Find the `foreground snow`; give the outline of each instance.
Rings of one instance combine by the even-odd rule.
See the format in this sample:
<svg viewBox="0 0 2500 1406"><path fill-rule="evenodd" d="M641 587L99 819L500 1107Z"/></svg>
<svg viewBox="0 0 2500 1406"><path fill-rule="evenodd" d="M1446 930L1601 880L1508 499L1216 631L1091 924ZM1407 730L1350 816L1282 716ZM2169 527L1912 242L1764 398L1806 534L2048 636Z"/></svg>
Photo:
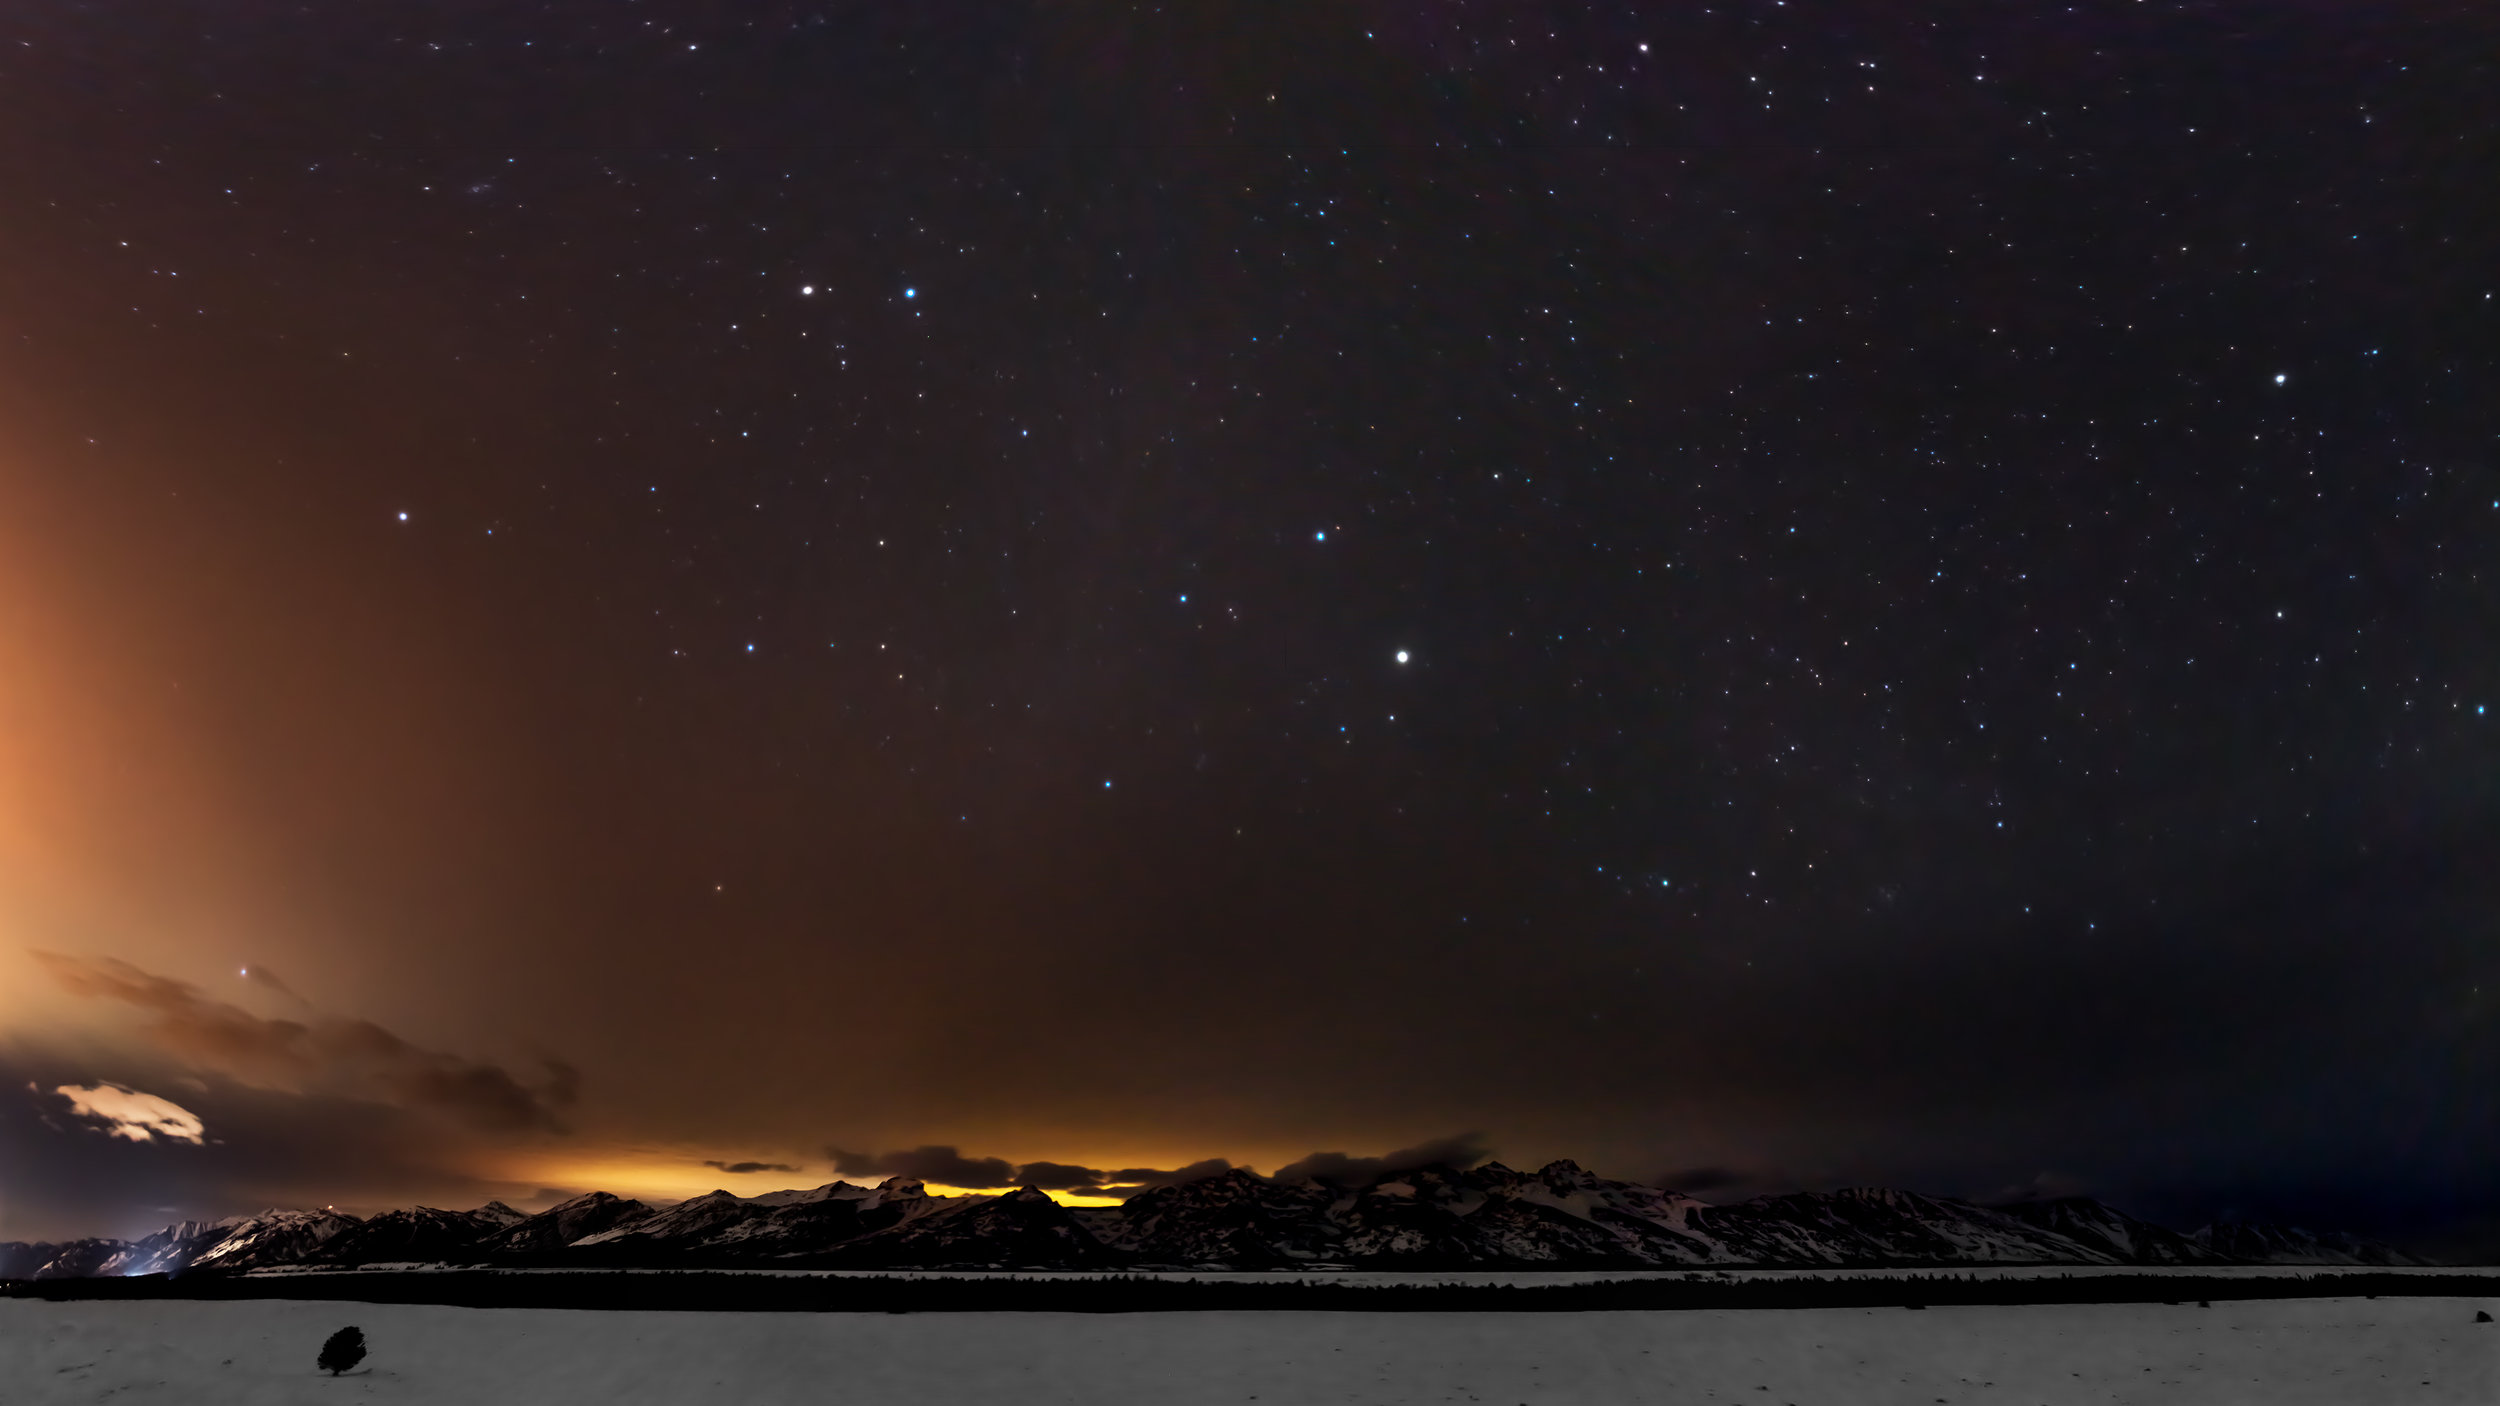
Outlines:
<svg viewBox="0 0 2500 1406"><path fill-rule="evenodd" d="M1628 1282L1720 1284L1791 1280L1831 1282L1863 1279L1914 1282L1924 1279L2008 1281L2160 1276L2166 1279L2250 1280L2327 1278L2347 1272L2398 1277L2484 1277L2500 1273L2500 1265L2365 1267L2295 1265L2209 1265L2151 1268L2135 1265L1983 1265L1963 1267L1660 1270L1652 1269L1565 1271L1521 1270L1394 1271L1297 1267L1263 1270L1197 1270L901 1269L845 1270L748 1268L704 1269L602 1269L597 1274L683 1277L712 1274L752 1278L850 1280L1077 1282L1138 1279L1245 1284L1314 1283L1382 1287L1427 1287L1445 1285L1508 1285L1521 1287ZM383 1274L452 1274L476 1272L518 1276L580 1276L580 1269L507 1267L482 1270L472 1265L428 1263L371 1263L351 1269L287 1266L245 1272L250 1281L338 1278Z"/></svg>
<svg viewBox="0 0 2500 1406"><path fill-rule="evenodd" d="M1540 1406L1580 1403L1792 1403L1803 1406L1969 1403L2487 1403L2500 1400L2500 1325L2476 1325L2470 1298L2385 1298L2135 1305L1732 1312L1544 1314L1319 1313L1009 1314L607 1313L265 1301L136 1303L0 1301L0 1395L14 1406L59 1402L266 1403L398 1402L426 1406L829 1402L849 1406L1193 1406L1439 1403ZM312 1368L322 1339L348 1322L362 1326L372 1354L356 1374L332 1380Z"/></svg>

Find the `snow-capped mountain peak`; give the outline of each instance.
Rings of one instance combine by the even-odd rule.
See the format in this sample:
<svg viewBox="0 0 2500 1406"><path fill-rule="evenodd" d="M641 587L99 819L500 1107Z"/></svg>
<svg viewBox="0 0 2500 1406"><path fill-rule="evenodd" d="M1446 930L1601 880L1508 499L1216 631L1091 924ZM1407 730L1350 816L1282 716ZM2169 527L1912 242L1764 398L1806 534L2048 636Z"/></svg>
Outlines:
<svg viewBox="0 0 2500 1406"><path fill-rule="evenodd" d="M141 1240L0 1245L0 1277L239 1271L294 1264L361 1265L414 1262L584 1266L1093 1267L1624 1268L1698 1266L2170 1265L2220 1263L2409 1264L2409 1257L2355 1237L2280 1226L2220 1225L2183 1236L2082 1197L1995 1206L1873 1186L1793 1193L1719 1206L1667 1189L1607 1179L1565 1159L1526 1174L1502 1165L1415 1167L1344 1186L1266 1178L1242 1168L1142 1192L1116 1207L1066 1208L1031 1185L996 1196L931 1196L921 1180L896 1176L868 1189L842 1181L743 1198L721 1189L658 1210L605 1192L584 1193L530 1216L497 1202L465 1212L413 1206L360 1220L331 1211L277 1210L215 1222L173 1224Z"/></svg>
<svg viewBox="0 0 2500 1406"><path fill-rule="evenodd" d="M274 1209L234 1222L216 1242L191 1258L186 1269L241 1270L302 1262L332 1240L360 1224L357 1218L326 1210L312 1211Z"/></svg>

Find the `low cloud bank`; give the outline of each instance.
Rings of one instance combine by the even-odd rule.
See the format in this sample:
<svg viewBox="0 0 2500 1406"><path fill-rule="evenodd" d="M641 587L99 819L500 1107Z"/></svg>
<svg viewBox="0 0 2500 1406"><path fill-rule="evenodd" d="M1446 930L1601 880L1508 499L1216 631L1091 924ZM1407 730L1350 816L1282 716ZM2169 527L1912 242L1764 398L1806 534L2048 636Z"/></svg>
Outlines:
<svg viewBox="0 0 2500 1406"><path fill-rule="evenodd" d="M870 1178L905 1177L974 1191L1027 1186L1082 1195L1127 1197L1157 1187L1202 1179L1232 1169L1233 1163L1216 1157L1175 1169L1130 1168L1100 1169L1045 1160L1016 1164L998 1157L969 1157L953 1145L925 1145L915 1149L882 1153L855 1152L833 1146L826 1153L841 1176Z"/></svg>
<svg viewBox="0 0 2500 1406"><path fill-rule="evenodd" d="M1353 1156L1342 1152L1315 1152L1298 1161L1279 1168L1274 1175L1277 1180L1314 1182L1331 1185L1365 1185L1388 1173L1414 1170L1428 1166L1471 1167L1491 1157L1491 1150L1479 1133L1465 1133L1424 1143L1376 1157Z"/></svg>
<svg viewBox="0 0 2500 1406"><path fill-rule="evenodd" d="M1172 1169L1136 1168L1102 1169L1051 1161L1012 1163L1000 1157L969 1157L952 1145L926 1145L913 1149L869 1154L830 1146L826 1153L841 1176L870 1178L905 1177L976 1191L1026 1186L1074 1194L1124 1198L1154 1189L1200 1180L1234 1170L1235 1163L1215 1157ZM1431 1141L1378 1156L1359 1156L1342 1152L1315 1152L1276 1171L1276 1179L1338 1185L1362 1185L1384 1174L1430 1166L1472 1167L1492 1154L1481 1134L1467 1133Z"/></svg>

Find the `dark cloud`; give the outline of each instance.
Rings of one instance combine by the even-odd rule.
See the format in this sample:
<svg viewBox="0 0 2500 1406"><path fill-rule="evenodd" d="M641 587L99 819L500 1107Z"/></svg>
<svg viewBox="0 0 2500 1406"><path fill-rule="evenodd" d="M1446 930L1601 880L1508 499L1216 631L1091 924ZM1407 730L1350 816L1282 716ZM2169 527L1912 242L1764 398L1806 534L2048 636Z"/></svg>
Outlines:
<svg viewBox="0 0 2500 1406"><path fill-rule="evenodd" d="M492 1199L523 1200L534 1187L479 1175L475 1168L490 1164L497 1142L485 1134L392 1104L319 1092L300 1093L254 1086L216 1074L191 1079L175 1062L149 1053L118 1057L100 1072L93 1055L0 1044L0 1188L0 1239L47 1239L100 1234L136 1236L183 1217L207 1220L280 1206L336 1206L361 1213L409 1203L467 1207ZM199 1144L159 1137L143 1141L103 1136L72 1114L60 1086L97 1083L97 1072L110 1073L112 1083L171 1095L205 1124L208 1136Z"/></svg>
<svg viewBox="0 0 2500 1406"><path fill-rule="evenodd" d="M804 1169L801 1165L785 1164L757 1161L746 1161L730 1162L706 1159L702 1165L733 1175L741 1175L764 1172L797 1173Z"/></svg>
<svg viewBox="0 0 2500 1406"><path fill-rule="evenodd" d="M1491 1151L1480 1134L1465 1133L1420 1144L1376 1157L1361 1157L1339 1152L1317 1152L1279 1169L1274 1175L1279 1180L1312 1181L1335 1185L1362 1185L1385 1174L1431 1166L1469 1167L1490 1157Z"/></svg>
<svg viewBox="0 0 2500 1406"><path fill-rule="evenodd" d="M1219 1175L1233 1169L1234 1164L1223 1158L1210 1158L1173 1170L1138 1168L1120 1169L1101 1173L1097 1194L1125 1197L1166 1186L1185 1184Z"/></svg>
<svg viewBox="0 0 2500 1406"><path fill-rule="evenodd" d="M310 1003L283 981L275 971L263 965L255 963L242 967L240 973L246 980L263 987L299 1005L309 1007Z"/></svg>
<svg viewBox="0 0 2500 1406"><path fill-rule="evenodd" d="M1106 1174L1095 1169L1046 1161L1025 1163L1018 1171L1015 1178L1018 1185L1035 1187L1044 1190L1073 1191L1090 1191L1100 1186Z"/></svg>
<svg viewBox="0 0 2500 1406"><path fill-rule="evenodd" d="M2067 1197L2092 1195L2098 1189L2087 1180L2051 1171L2043 1171L2026 1180L2005 1184L1982 1198L1983 1204L1999 1205Z"/></svg>
<svg viewBox="0 0 2500 1406"><path fill-rule="evenodd" d="M1152 1188L1198 1180L1230 1170L1234 1164L1223 1158L1208 1159L1177 1169L1130 1168L1109 1170L1049 1161L1032 1161L1016 1167L999 1158L966 1158L953 1146L925 1146L912 1151L871 1154L827 1149L842 1175L871 1177L904 1176L966 1188L1029 1186L1048 1191L1126 1197Z"/></svg>
<svg viewBox="0 0 2500 1406"><path fill-rule="evenodd" d="M546 1076L538 1091L543 1101L551 1107L560 1108L569 1107L578 1101L583 1077L578 1067L567 1061L551 1056L541 1055L539 1061Z"/></svg>
<svg viewBox="0 0 2500 1406"><path fill-rule="evenodd" d="M873 1154L828 1147L827 1155L841 1175L873 1178L903 1177L971 1189L1003 1188L1018 1185L1015 1166L999 1158L966 1158L952 1145L929 1145L910 1150Z"/></svg>
<svg viewBox="0 0 2500 1406"><path fill-rule="evenodd" d="M265 1018L204 996L197 988L112 958L89 959L38 950L33 955L63 988L75 995L124 1002L153 1016L149 1032L170 1054L246 1082L303 1090L315 1089L439 1112L491 1131L562 1130L554 1112L578 1095L579 1073L561 1061L547 1060L547 1080L532 1089L502 1067L420 1047L369 1021L323 1017L306 1022Z"/></svg>

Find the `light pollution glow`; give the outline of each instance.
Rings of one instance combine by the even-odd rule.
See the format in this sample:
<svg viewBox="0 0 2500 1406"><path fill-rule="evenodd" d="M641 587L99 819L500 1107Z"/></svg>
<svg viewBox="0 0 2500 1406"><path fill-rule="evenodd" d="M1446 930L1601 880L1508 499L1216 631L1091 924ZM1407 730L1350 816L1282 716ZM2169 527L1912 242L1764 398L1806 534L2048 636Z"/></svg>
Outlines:
<svg viewBox="0 0 2500 1406"><path fill-rule="evenodd" d="M551 1157L503 1167L496 1173L501 1180L563 1190L570 1194L596 1190L651 1202L683 1200L725 1188L745 1197L775 1190L822 1185L839 1180L872 1186L884 1178L873 1176L844 1176L821 1164L799 1157L792 1162L803 1169L795 1173L772 1171L732 1173L706 1166L689 1152L672 1154L653 1150L615 1153L596 1157ZM1117 1206L1124 1199L1053 1190L1045 1193L1067 1206ZM989 1196L999 1194L1002 1188L964 1188L931 1181L925 1185L932 1196ZM1087 1165L1120 1165L1115 1161Z"/></svg>

